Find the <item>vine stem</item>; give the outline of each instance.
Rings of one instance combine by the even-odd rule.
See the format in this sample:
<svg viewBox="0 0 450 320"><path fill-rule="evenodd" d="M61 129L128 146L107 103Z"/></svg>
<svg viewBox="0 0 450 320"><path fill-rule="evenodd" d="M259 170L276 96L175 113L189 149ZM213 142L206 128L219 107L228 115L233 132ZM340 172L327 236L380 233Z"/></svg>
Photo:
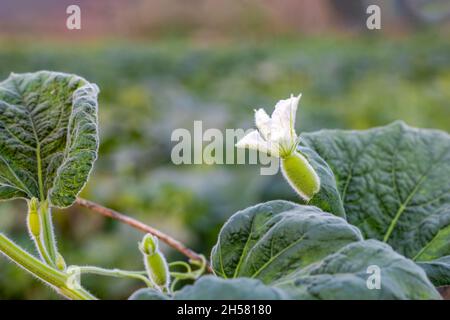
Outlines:
<svg viewBox="0 0 450 320"><path fill-rule="evenodd" d="M67 298L81 300L94 300L97 298L80 286L77 289L68 285L71 275L60 271L48 265L37 259L17 245L2 233L0 233L0 252L4 254L8 258L22 268L39 279L53 287L58 292Z"/></svg>
<svg viewBox="0 0 450 320"><path fill-rule="evenodd" d="M40 214L42 226L42 235L40 240L47 252L52 265L56 265L56 257L57 253L56 242L54 234L52 218L51 213L51 209L48 204L48 202L44 200L40 204L39 212Z"/></svg>
<svg viewBox="0 0 450 320"><path fill-rule="evenodd" d="M132 271L117 269L107 269L94 266L71 266L78 269L81 274L95 274L104 276L124 278L131 278L143 281L147 286L152 288L156 286L146 277L142 274L145 272L136 271Z"/></svg>
<svg viewBox="0 0 450 320"><path fill-rule="evenodd" d="M54 265L54 263L49 256L46 249L43 244L43 242L41 236L39 236L32 239L35 242L37 250L42 259L49 265Z"/></svg>
<svg viewBox="0 0 450 320"><path fill-rule="evenodd" d="M95 212L107 217L117 220L143 232L152 234L173 248L186 256L192 260L201 262L205 262L205 258L199 254L188 248L183 244L179 241L166 234L161 231L147 225L135 219L118 212L114 210L103 206L94 202L81 198L77 198L76 203L80 206L85 207ZM207 261L206 267L209 272L213 272L208 262Z"/></svg>

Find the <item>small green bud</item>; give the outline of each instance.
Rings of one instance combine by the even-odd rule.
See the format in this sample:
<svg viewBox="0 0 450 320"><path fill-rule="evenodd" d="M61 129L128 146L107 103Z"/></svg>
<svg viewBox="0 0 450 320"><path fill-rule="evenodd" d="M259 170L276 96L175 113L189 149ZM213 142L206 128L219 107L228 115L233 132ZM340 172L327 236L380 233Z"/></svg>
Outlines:
<svg viewBox="0 0 450 320"><path fill-rule="evenodd" d="M309 201L320 189L320 178L304 156L298 152L296 150L288 156L281 159L281 167L283 175L288 182L291 186L304 200Z"/></svg>
<svg viewBox="0 0 450 320"><path fill-rule="evenodd" d="M28 215L27 220L29 229L31 234L35 237L39 237L40 235L40 219L38 213L38 199L33 197L28 203Z"/></svg>
<svg viewBox="0 0 450 320"><path fill-rule="evenodd" d="M157 250L158 252L158 239L150 234L146 234L140 244L140 249L144 255L153 255Z"/></svg>
<svg viewBox="0 0 450 320"><path fill-rule="evenodd" d="M60 253L58 252L57 251L56 261L56 265L59 270L64 271L66 268L66 264L64 259Z"/></svg>
<svg viewBox="0 0 450 320"><path fill-rule="evenodd" d="M170 281L170 275L167 262L163 254L159 251L158 244L158 239L150 234L146 234L143 239L139 246L144 258L144 263L148 276L153 283L157 286L161 288L168 288Z"/></svg>
<svg viewBox="0 0 450 320"><path fill-rule="evenodd" d="M31 199L28 204L29 210L29 211L33 211L37 213L39 202L37 198L35 197L31 198Z"/></svg>
<svg viewBox="0 0 450 320"><path fill-rule="evenodd" d="M153 283L159 287L164 288L168 288L170 280L170 275L167 263L165 258L161 252L157 252L152 255L144 255L144 262L148 276Z"/></svg>

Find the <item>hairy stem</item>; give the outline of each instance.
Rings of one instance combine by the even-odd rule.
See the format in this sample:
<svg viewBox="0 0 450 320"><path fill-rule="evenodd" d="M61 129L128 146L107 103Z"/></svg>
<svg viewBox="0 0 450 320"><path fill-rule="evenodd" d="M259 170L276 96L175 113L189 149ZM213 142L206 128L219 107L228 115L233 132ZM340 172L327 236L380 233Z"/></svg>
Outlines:
<svg viewBox="0 0 450 320"><path fill-rule="evenodd" d="M74 266L78 268L81 274L85 273L86 274L95 274L105 276L124 278L130 278L140 280L144 282L148 287L155 287L153 283L145 276L142 274L146 272L135 271L131 271L118 269L107 269L94 266Z"/></svg>
<svg viewBox="0 0 450 320"><path fill-rule="evenodd" d="M70 299L90 300L97 299L82 287L76 288L72 288L67 285L70 277L71 276L58 270L40 261L21 248L3 234L0 233L0 252L4 254L8 258L22 268L37 278L53 287L57 292Z"/></svg>
<svg viewBox="0 0 450 320"><path fill-rule="evenodd" d="M114 219L129 225L132 227L144 232L149 233L155 236L176 250L193 260L201 262L204 262L204 257L201 255L188 248L183 244L177 240L166 234L137 220L120 213L114 210L107 208L96 203L82 198L77 198L76 203L81 206L88 208L95 212L107 217ZM212 270L208 262L207 265L207 270L211 272Z"/></svg>
<svg viewBox="0 0 450 320"><path fill-rule="evenodd" d="M39 236L33 239L36 245L36 247L42 260L46 262L49 265L54 265L54 264L49 255L46 249L43 244L42 238L43 237Z"/></svg>
<svg viewBox="0 0 450 320"><path fill-rule="evenodd" d="M48 265L52 265L51 259L48 253L43 244L42 237L42 224L40 215L38 214L38 210L39 202L37 198L33 198L26 202L28 206L27 224L28 230L31 237L36 246L36 248L41 258L41 260L45 261Z"/></svg>
<svg viewBox="0 0 450 320"><path fill-rule="evenodd" d="M42 244L48 254L52 265L56 265L56 260L57 254L56 243L55 239L52 219L51 212L51 208L49 208L47 201L41 201L39 212L42 225L42 229L41 238Z"/></svg>

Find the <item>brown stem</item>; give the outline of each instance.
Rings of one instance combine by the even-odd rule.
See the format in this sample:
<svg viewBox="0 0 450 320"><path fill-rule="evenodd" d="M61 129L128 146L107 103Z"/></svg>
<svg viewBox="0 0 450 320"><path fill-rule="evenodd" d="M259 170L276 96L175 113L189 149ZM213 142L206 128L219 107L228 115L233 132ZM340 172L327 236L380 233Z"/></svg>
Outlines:
<svg viewBox="0 0 450 320"><path fill-rule="evenodd" d="M137 220L133 218L127 216L116 211L105 207L101 205L91 201L77 197L76 204L88 208L95 212L107 217L114 219L129 225L132 227L144 232L149 233L155 236L173 248L186 256L191 259L202 262L204 258L200 255L187 247L179 241L164 233ZM207 261L207 271L212 272L212 269Z"/></svg>
<svg viewBox="0 0 450 320"><path fill-rule="evenodd" d="M438 287L437 289L445 301L446 300L450 300L450 286L440 286L442 287Z"/></svg>

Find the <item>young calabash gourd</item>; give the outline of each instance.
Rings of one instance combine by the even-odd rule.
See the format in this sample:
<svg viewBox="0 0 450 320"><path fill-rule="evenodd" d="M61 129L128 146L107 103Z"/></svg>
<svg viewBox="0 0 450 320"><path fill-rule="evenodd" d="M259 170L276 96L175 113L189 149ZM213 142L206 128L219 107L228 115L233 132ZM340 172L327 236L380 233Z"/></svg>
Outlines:
<svg viewBox="0 0 450 320"><path fill-rule="evenodd" d="M28 206L28 218L27 216L28 229L31 234L32 238L39 238L40 236L41 229L40 224L40 220L38 212L38 202L37 198L34 197L29 201Z"/></svg>
<svg viewBox="0 0 450 320"><path fill-rule="evenodd" d="M315 171L304 156L298 152L296 150L288 156L281 159L281 166L282 172L284 177L293 189L304 199L308 201L320 190L320 180L318 176Z"/></svg>
<svg viewBox="0 0 450 320"><path fill-rule="evenodd" d="M42 224L39 212L42 208L37 198L33 197L28 202L28 213L27 220L28 228L30 235L36 243L42 243L42 228L41 224ZM60 253L56 252L55 266L60 270L63 271L66 269L66 264L64 259ZM41 258L46 259L42 256L47 254L45 248L42 246L37 248L41 256Z"/></svg>
<svg viewBox="0 0 450 320"><path fill-rule="evenodd" d="M158 245L158 239L149 234L147 234L143 239L139 246L144 258L144 264L149 278L156 287L162 290L167 290L170 283L170 275L167 262L164 256L160 251Z"/></svg>

